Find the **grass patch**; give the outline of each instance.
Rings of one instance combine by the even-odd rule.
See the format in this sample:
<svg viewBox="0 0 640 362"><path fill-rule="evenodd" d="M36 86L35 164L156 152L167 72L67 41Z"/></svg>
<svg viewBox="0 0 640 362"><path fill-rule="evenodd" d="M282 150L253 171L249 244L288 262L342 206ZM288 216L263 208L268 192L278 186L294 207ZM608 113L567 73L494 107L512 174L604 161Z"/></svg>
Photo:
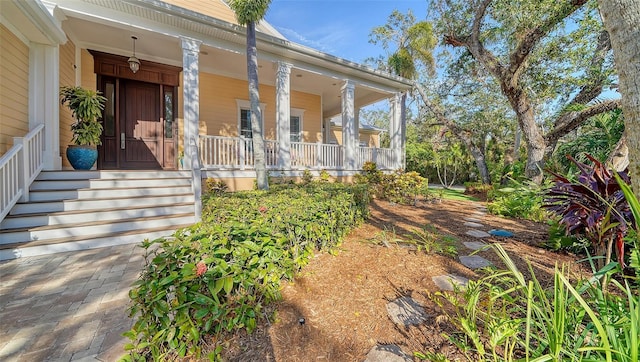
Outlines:
<svg viewBox="0 0 640 362"><path fill-rule="evenodd" d="M428 192L443 199L459 201L480 201L480 200L472 196L464 194L464 192L459 190L452 189L436 188L430 188Z"/></svg>

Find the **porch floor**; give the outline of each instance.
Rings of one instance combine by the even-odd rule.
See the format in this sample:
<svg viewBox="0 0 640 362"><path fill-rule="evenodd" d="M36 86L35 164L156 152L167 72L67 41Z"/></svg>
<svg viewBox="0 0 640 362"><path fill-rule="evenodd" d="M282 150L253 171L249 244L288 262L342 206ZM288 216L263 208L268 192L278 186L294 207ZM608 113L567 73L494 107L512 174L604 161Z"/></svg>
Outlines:
<svg viewBox="0 0 640 362"><path fill-rule="evenodd" d="M135 244L117 246L23 258L0 262L0 318L2 325L0 332L0 360L5 361L114 361L124 354L124 344L129 341L120 335L130 328L134 320L127 318L128 294L130 286L137 278L144 264L144 250Z"/></svg>

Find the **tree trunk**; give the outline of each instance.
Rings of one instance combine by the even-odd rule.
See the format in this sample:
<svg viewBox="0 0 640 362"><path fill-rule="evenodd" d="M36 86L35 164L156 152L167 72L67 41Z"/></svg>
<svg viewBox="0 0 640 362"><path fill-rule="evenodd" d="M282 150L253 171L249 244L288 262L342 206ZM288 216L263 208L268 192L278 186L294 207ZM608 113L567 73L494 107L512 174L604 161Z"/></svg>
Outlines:
<svg viewBox="0 0 640 362"><path fill-rule="evenodd" d="M477 147L473 146L470 149L472 155L474 159L479 172L482 183L487 185L491 185L491 180L486 161L485 155L482 150Z"/></svg>
<svg viewBox="0 0 640 362"><path fill-rule="evenodd" d="M514 146L512 156L512 162L514 163L519 161L520 155L520 150L522 133L519 125L517 124L516 123L515 133Z"/></svg>
<svg viewBox="0 0 640 362"><path fill-rule="evenodd" d="M605 163L607 166L619 172L624 171L629 165L629 150L626 143L626 137L623 133L623 135L620 139L616 145L614 149L608 157Z"/></svg>
<svg viewBox="0 0 640 362"><path fill-rule="evenodd" d="M629 168L633 188L636 198L640 198L640 63L637 58L640 53L640 9L640 0L598 0L599 5L605 27L609 33L619 80L619 89L622 96L622 107L624 114L626 140L629 153Z"/></svg>
<svg viewBox="0 0 640 362"><path fill-rule="evenodd" d="M254 160L254 165L256 172L257 187L260 191L269 189L268 178L266 170L265 151L262 128L262 115L260 107L257 54L255 22L249 22L247 25L247 60L250 109Z"/></svg>
<svg viewBox="0 0 640 362"><path fill-rule="evenodd" d="M451 120L446 117L440 109L430 102L424 90L418 85L415 86L425 105L434 115L439 122L452 131L453 135L463 142L468 149L470 150L475 161L483 183L486 184L491 184L490 174L486 162L485 151L485 147L480 148L473 140L472 133L464 129Z"/></svg>
<svg viewBox="0 0 640 362"><path fill-rule="evenodd" d="M516 114L519 126L526 142L527 150L527 159L525 171L525 176L529 178L537 184L541 184L543 177L544 156L545 156L546 143L540 128L536 123L533 108L527 96L522 89L508 86L502 81L502 88Z"/></svg>

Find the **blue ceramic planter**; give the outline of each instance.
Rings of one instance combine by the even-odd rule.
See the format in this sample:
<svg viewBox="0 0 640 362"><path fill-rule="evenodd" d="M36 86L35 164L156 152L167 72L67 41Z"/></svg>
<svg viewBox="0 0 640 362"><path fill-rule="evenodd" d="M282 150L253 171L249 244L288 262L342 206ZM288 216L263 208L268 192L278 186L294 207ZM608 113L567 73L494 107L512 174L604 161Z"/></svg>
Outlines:
<svg viewBox="0 0 640 362"><path fill-rule="evenodd" d="M96 161L98 156L98 152L95 146L89 146L69 145L66 151L67 158L74 169L79 170L88 170L92 168Z"/></svg>

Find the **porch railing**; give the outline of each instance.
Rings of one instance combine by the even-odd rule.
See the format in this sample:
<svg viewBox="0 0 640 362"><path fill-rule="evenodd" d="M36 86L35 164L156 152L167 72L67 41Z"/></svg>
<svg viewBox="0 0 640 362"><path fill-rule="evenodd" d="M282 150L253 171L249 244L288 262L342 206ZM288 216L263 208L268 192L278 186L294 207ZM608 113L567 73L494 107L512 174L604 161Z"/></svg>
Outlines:
<svg viewBox="0 0 640 362"><path fill-rule="evenodd" d="M253 144L252 140L241 137L230 137L218 136L200 135L199 144L199 149L202 160L203 167L210 168L222 168L245 169L254 167L254 159ZM264 140L265 150L265 160L267 167L273 167L277 166L278 151L277 142L270 140Z"/></svg>
<svg viewBox="0 0 640 362"><path fill-rule="evenodd" d="M0 184L3 185L0 191L0 222L6 216L14 205L19 201L28 201L29 197L29 188L32 182L43 168L44 136L44 125L40 124L23 137L14 137L14 144L12 148L0 158Z"/></svg>
<svg viewBox="0 0 640 362"><path fill-rule="evenodd" d="M317 143L291 142L291 162L292 168L299 168L338 169L342 168L343 162L343 155L342 146L336 145Z"/></svg>
<svg viewBox="0 0 640 362"><path fill-rule="evenodd" d="M254 169L254 156L252 140L241 137L232 137L200 135L199 148L203 167L211 169ZM343 159L344 151L342 146L330 144L298 142L291 142L290 151L291 169L324 169L337 170L343 168ZM394 170L393 150L376 148L360 148L356 155L359 168L367 161L376 162L379 169ZM267 168L278 168L278 157L279 149L277 141L271 140L265 140L265 159Z"/></svg>
<svg viewBox="0 0 640 362"><path fill-rule="evenodd" d="M357 167L361 169L365 162L372 162L376 163L378 169L389 170L396 168L398 168L394 166L394 153L392 149L378 148L360 147L357 156Z"/></svg>

